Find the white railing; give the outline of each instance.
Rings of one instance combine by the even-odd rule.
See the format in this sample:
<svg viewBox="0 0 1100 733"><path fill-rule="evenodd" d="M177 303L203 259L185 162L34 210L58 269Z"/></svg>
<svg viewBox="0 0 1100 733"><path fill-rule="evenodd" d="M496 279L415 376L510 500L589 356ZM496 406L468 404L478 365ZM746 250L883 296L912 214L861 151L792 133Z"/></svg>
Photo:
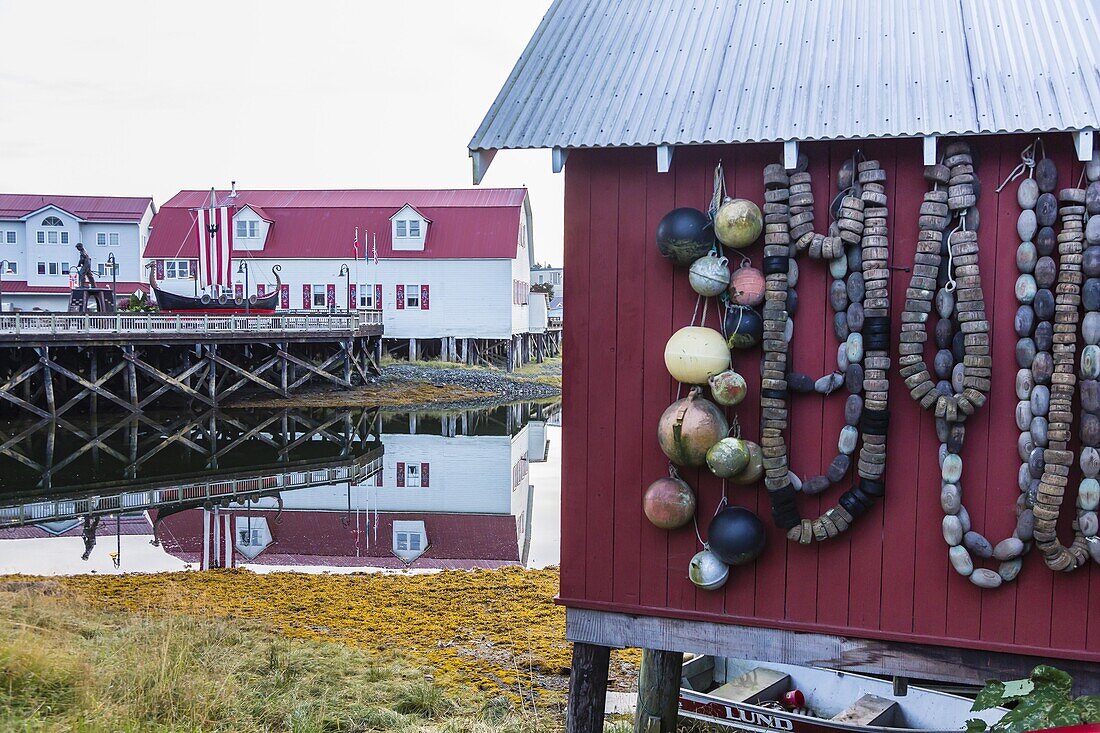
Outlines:
<svg viewBox="0 0 1100 733"><path fill-rule="evenodd" d="M0 506L0 528L78 518L91 514L98 515L146 510L175 504L201 502L260 492L270 492L296 489L342 482L359 483L382 469L381 458L362 464L289 472L238 479L218 479L207 482L192 483L170 488L133 491L75 499L47 500L12 506Z"/></svg>
<svg viewBox="0 0 1100 733"><path fill-rule="evenodd" d="M380 310L358 310L352 313L330 312L313 313L306 311L266 314L225 314L118 313L114 314L19 313L0 314L0 335L15 335L139 334L240 333L297 332L344 333L354 332L367 327L381 325L382 315Z"/></svg>

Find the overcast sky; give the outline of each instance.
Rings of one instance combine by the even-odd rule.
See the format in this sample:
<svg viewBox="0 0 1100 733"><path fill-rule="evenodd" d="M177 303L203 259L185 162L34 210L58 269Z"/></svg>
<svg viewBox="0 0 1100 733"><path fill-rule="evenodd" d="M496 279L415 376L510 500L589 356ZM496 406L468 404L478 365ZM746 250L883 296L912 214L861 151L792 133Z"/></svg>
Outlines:
<svg viewBox="0 0 1100 733"><path fill-rule="evenodd" d="M0 3L0 191L21 193L151 195L159 206L181 188L227 187L232 179L242 188L318 188L467 187L472 184L467 144L551 0L344 0L191 0L187 2L8 0ZM563 176L550 173L550 151L508 151L498 154L482 186L529 186L534 214L536 259L561 264Z"/></svg>

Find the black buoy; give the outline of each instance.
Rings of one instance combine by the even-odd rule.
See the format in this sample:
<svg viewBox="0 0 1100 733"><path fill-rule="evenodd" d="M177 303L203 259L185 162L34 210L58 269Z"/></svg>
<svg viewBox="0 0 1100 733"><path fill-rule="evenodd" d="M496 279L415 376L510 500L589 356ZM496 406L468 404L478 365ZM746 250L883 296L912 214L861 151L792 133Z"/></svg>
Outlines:
<svg viewBox="0 0 1100 733"><path fill-rule="evenodd" d="M763 334L763 320L759 313L750 306L738 305L730 305L726 312L724 324L728 347L732 349L745 349L755 347L761 342Z"/></svg>
<svg viewBox="0 0 1100 733"><path fill-rule="evenodd" d="M682 266L690 266L694 261L710 252L715 243L713 227L710 219L704 212L688 207L673 209L660 220L656 232L656 242L659 250L663 256Z"/></svg>
<svg viewBox="0 0 1100 733"><path fill-rule="evenodd" d="M748 509L738 506L728 506L712 518L708 532L708 545L711 551L729 565L745 565L755 560L762 553L765 543L765 528L760 519Z"/></svg>

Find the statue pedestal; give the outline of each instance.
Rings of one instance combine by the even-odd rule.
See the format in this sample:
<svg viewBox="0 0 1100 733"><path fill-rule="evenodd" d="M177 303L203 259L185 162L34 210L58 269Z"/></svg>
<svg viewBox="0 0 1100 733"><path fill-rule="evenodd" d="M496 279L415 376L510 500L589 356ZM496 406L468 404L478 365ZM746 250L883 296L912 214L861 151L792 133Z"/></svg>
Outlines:
<svg viewBox="0 0 1100 733"><path fill-rule="evenodd" d="M116 306L113 289L105 287L73 287L67 312L84 314L91 313L116 313Z"/></svg>

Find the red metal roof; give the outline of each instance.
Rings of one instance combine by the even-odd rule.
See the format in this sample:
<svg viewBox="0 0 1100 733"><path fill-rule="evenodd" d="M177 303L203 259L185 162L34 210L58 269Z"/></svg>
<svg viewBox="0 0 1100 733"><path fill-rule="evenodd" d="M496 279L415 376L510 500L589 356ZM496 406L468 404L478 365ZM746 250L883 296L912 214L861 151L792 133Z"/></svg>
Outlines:
<svg viewBox="0 0 1100 733"><path fill-rule="evenodd" d="M72 290L67 286L48 286L30 285L24 280L10 280L4 279L0 284L0 294L6 295L11 294L61 294L68 295ZM137 290L148 293L149 287L147 283L131 281L119 281L115 284L116 292L121 296L126 296ZM112 285L111 280L99 278L97 284L108 287Z"/></svg>
<svg viewBox="0 0 1100 733"><path fill-rule="evenodd" d="M516 517L509 515L461 514L385 513L361 512L358 531L354 516L346 527L341 520L346 516L343 512L286 510L282 513L277 524L275 511L252 511L250 516L267 518L274 542L249 563L280 565L329 565L335 567L407 567L392 552L393 521L423 521L430 545L423 555L410 565L415 568L462 567L493 567L520 562ZM185 560L202 550L202 512L195 510L167 516L160 525L159 532L163 546L170 554ZM247 516L247 512L231 512L238 516ZM367 526L377 520L377 527Z"/></svg>
<svg viewBox="0 0 1100 733"><path fill-rule="evenodd" d="M96 530L96 538L113 537L117 533L123 535L148 535L152 532L150 523L144 514L123 516L117 527L114 516L103 516ZM59 534L52 533L37 525L28 525L0 529L0 540L27 539L57 537L81 537L83 532L83 523L79 519L77 523L71 528Z"/></svg>
<svg viewBox="0 0 1100 733"><path fill-rule="evenodd" d="M42 208L51 205L56 206L82 219L94 221L128 221L139 222L153 202L151 197L72 196L68 195L12 194L0 194L0 219L7 220L18 219Z"/></svg>
<svg viewBox="0 0 1100 733"><path fill-rule="evenodd" d="M349 258L355 256L353 243L357 226L360 233L360 257L372 252L366 241L368 232L376 236L379 258L515 259L526 189L511 189L396 190L240 191L233 200L238 206L247 204L273 223L263 252L239 252L240 257L289 258ZM194 208L207 204L210 191L182 191L162 206L153 220L152 231L145 253L146 257L197 257ZM430 220L424 251L393 251L390 218L408 203ZM229 203L228 191L216 192L218 203Z"/></svg>

